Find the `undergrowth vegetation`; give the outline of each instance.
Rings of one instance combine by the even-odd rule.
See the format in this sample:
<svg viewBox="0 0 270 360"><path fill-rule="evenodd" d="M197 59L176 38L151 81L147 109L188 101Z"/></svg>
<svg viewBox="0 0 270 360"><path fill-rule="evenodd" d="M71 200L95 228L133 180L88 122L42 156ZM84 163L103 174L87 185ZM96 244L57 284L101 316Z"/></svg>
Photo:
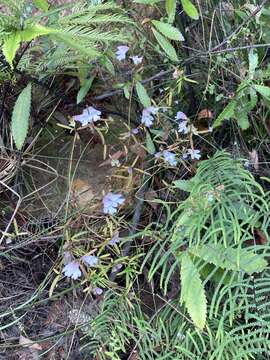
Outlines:
<svg viewBox="0 0 270 360"><path fill-rule="evenodd" d="M270 244L270 172L269 168L270 132L269 110L270 104L269 67L270 45L270 4L264 0L209 0L83 0L79 1L37 0L0 0L0 150L1 233L0 238L0 359L86 359L103 360L200 359L204 360L249 359L268 359L270 354Z"/></svg>

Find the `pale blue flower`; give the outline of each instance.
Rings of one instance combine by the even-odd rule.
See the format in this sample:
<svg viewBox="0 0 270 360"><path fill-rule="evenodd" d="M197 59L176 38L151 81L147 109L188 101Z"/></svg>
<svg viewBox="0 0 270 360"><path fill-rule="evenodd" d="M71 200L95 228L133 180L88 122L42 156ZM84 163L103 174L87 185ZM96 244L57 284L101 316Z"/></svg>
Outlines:
<svg viewBox="0 0 270 360"><path fill-rule="evenodd" d="M176 166L177 164L176 154L172 152L165 150L164 149L163 155L165 162L166 162L172 166Z"/></svg>
<svg viewBox="0 0 270 360"><path fill-rule="evenodd" d="M187 125L187 121L183 120L184 121L179 122L178 127L178 132L181 133L187 134L189 131L189 127Z"/></svg>
<svg viewBox="0 0 270 360"><path fill-rule="evenodd" d="M73 261L65 265L62 271L63 272L65 276L69 277L75 280L79 278L81 275L82 274L80 268L79 263L77 261Z"/></svg>
<svg viewBox="0 0 270 360"><path fill-rule="evenodd" d="M126 58L126 54L129 50L129 47L124 45L122 45L117 47L117 50L115 54L116 54L116 58L120 61L125 60Z"/></svg>
<svg viewBox="0 0 270 360"><path fill-rule="evenodd" d="M181 111L178 111L175 118L177 120L187 120L187 118L186 114Z"/></svg>
<svg viewBox="0 0 270 360"><path fill-rule="evenodd" d="M99 258L97 256L91 255L84 255L86 256L82 256L82 258L81 258L83 262L87 265L91 267L96 267L99 263Z"/></svg>
<svg viewBox="0 0 270 360"><path fill-rule="evenodd" d="M109 214L112 215L118 212L117 211L118 206L123 204L125 200L123 196L120 194L113 193L109 192L111 193L106 194L103 199L103 210L105 214Z"/></svg>
<svg viewBox="0 0 270 360"><path fill-rule="evenodd" d="M185 159L189 157L190 156L193 161L195 159L198 160L202 157L201 156L200 150L196 149L189 149L186 151L187 152L183 154L183 158Z"/></svg>
<svg viewBox="0 0 270 360"><path fill-rule="evenodd" d="M80 122L83 126L97 121L100 120L101 116L101 112L93 107L91 106L90 106L85 109L84 109L82 114L73 116L73 119Z"/></svg>
<svg viewBox="0 0 270 360"><path fill-rule="evenodd" d="M138 65L142 63L143 59L143 56L140 57L136 55L137 56L131 56L130 59L132 59L132 60L134 64L134 65Z"/></svg>
<svg viewBox="0 0 270 360"><path fill-rule="evenodd" d="M141 119L141 123L147 127L151 127L153 125L154 117L151 115L156 115L159 109L152 106L149 107L144 109L143 110Z"/></svg>

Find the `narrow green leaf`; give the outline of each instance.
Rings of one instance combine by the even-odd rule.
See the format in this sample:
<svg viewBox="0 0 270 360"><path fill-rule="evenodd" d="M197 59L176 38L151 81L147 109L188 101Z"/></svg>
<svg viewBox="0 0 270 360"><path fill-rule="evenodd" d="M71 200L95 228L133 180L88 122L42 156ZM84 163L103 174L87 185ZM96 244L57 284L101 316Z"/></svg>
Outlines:
<svg viewBox="0 0 270 360"><path fill-rule="evenodd" d="M152 20L152 22L156 29L169 39L179 41L183 41L185 40L183 36L179 30L171 25L160 21L154 20Z"/></svg>
<svg viewBox="0 0 270 360"><path fill-rule="evenodd" d="M270 100L270 87L262 85L253 85L253 87L257 92L268 100Z"/></svg>
<svg viewBox="0 0 270 360"><path fill-rule="evenodd" d="M3 53L7 61L11 67L12 69L13 67L13 61L15 57L16 53L20 46L20 40L21 42L20 34L17 30L15 33L13 33L7 37L4 41L2 48Z"/></svg>
<svg viewBox="0 0 270 360"><path fill-rule="evenodd" d="M146 90L143 85L139 82L136 82L136 89L139 99L141 103L144 107L145 108L147 108L151 106L151 100Z"/></svg>
<svg viewBox="0 0 270 360"><path fill-rule="evenodd" d="M34 5L39 9L43 11L48 11L49 9L49 5L47 0L33 0Z"/></svg>
<svg viewBox="0 0 270 360"><path fill-rule="evenodd" d="M197 327L202 331L204 327L206 322L207 307L207 303L205 294L202 282L198 271L196 267L187 253L184 253L181 258L181 297L180 301L182 305L184 302L192 320Z"/></svg>
<svg viewBox="0 0 270 360"><path fill-rule="evenodd" d="M175 18L176 10L176 0L166 0L165 4L166 10L168 17L168 21L169 23L173 23Z"/></svg>
<svg viewBox="0 0 270 360"><path fill-rule="evenodd" d="M233 117L234 113L235 105L236 107L236 102L232 100L223 110L219 115L215 121L213 125L213 127L216 127L221 125L223 121L227 119L228 120Z"/></svg>
<svg viewBox="0 0 270 360"><path fill-rule="evenodd" d="M174 48L171 44L166 38L153 28L152 29L154 35L158 42L161 47L165 52L171 60L176 62L178 61L178 57L176 52Z"/></svg>
<svg viewBox="0 0 270 360"><path fill-rule="evenodd" d="M187 15L191 18L195 20L198 20L199 18L199 14L197 9L190 0L181 0L182 5L183 9Z"/></svg>
<svg viewBox="0 0 270 360"><path fill-rule="evenodd" d="M155 146L150 134L149 133L147 130L146 137L146 147L149 153L149 154L154 155L156 152Z"/></svg>
<svg viewBox="0 0 270 360"><path fill-rule="evenodd" d="M94 79L94 76L93 76L88 79L85 80L80 88L80 89L77 95L77 104L78 104L84 99L91 87Z"/></svg>
<svg viewBox="0 0 270 360"><path fill-rule="evenodd" d="M12 135L17 149L20 150L23 145L27 135L29 124L30 111L31 103L31 82L22 91L16 100L12 115L11 127L12 129Z"/></svg>

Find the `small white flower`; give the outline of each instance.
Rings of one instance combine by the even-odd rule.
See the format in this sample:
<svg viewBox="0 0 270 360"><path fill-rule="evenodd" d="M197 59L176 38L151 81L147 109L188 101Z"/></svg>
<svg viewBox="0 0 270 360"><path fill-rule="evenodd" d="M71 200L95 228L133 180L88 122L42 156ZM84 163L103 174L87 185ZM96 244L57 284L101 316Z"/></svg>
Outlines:
<svg viewBox="0 0 270 360"><path fill-rule="evenodd" d="M138 65L142 63L143 59L143 56L140 57L136 55L137 56L132 56L129 58L133 61L134 65Z"/></svg>
<svg viewBox="0 0 270 360"><path fill-rule="evenodd" d="M176 154L172 152L166 150L163 152L164 160L172 166L176 166L177 164Z"/></svg>
<svg viewBox="0 0 270 360"><path fill-rule="evenodd" d="M81 123L83 126L97 121L100 120L101 116L101 112L93 107L91 106L90 106L85 109L84 109L82 114L73 116L73 119Z"/></svg>
<svg viewBox="0 0 270 360"><path fill-rule="evenodd" d="M70 277L75 280L79 278L81 275L81 271L79 265L79 263L75 261L73 261L65 265L62 271L63 272L65 276Z"/></svg>
<svg viewBox="0 0 270 360"><path fill-rule="evenodd" d="M117 51L115 52L116 58L120 61L125 60L126 56L126 54L129 50L129 47L124 45L117 47Z"/></svg>
<svg viewBox="0 0 270 360"><path fill-rule="evenodd" d="M178 111L175 118L177 120L187 120L188 119L186 115L186 114L181 111Z"/></svg>
<svg viewBox="0 0 270 360"><path fill-rule="evenodd" d="M183 120L184 121L179 122L178 128L178 132L181 133L187 134L189 131L189 127L187 125L187 121Z"/></svg>
<svg viewBox="0 0 270 360"><path fill-rule="evenodd" d="M209 126L208 130L209 132L213 132L213 127L211 126Z"/></svg>
<svg viewBox="0 0 270 360"><path fill-rule="evenodd" d="M81 258L83 262L87 265L91 267L96 267L99 263L99 258L93 255L86 255Z"/></svg>

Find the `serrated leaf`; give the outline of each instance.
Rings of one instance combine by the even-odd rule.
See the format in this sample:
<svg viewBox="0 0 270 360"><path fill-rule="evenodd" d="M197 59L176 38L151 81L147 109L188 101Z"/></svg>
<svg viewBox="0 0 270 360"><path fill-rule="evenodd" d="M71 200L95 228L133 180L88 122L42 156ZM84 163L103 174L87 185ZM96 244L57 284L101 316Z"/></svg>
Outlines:
<svg viewBox="0 0 270 360"><path fill-rule="evenodd" d="M154 155L156 152L155 146L150 134L149 133L147 130L146 137L146 147L149 154Z"/></svg>
<svg viewBox="0 0 270 360"><path fill-rule="evenodd" d="M174 19L175 19L176 9L176 0L166 0L165 4L166 10L168 17L168 21L169 23L173 23Z"/></svg>
<svg viewBox="0 0 270 360"><path fill-rule="evenodd" d="M236 107L236 102L232 100L223 110L219 115L215 121L213 125L213 127L216 127L221 125L224 120L228 120L233 117L234 113L235 105Z"/></svg>
<svg viewBox="0 0 270 360"><path fill-rule="evenodd" d="M49 9L49 5L47 0L33 0L34 5L39 9L43 11L48 11Z"/></svg>
<svg viewBox="0 0 270 360"><path fill-rule="evenodd" d="M5 57L12 69L13 67L13 61L15 57L16 53L20 46L20 42L21 40L20 35L18 31L14 32L16 33L13 33L7 37L4 41L2 48L3 54Z"/></svg>
<svg viewBox="0 0 270 360"><path fill-rule="evenodd" d="M165 36L172 40L180 41L184 41L185 40L183 36L179 30L173 26L169 24L160 21L154 20L152 20L152 22L156 29Z"/></svg>
<svg viewBox="0 0 270 360"><path fill-rule="evenodd" d="M153 28L152 29L152 30L156 39L161 47L165 52L171 60L176 62L178 61L178 57L176 52L174 48L171 44L166 38Z"/></svg>
<svg viewBox="0 0 270 360"><path fill-rule="evenodd" d="M257 92L268 100L270 100L270 87L262 85L253 85L253 87Z"/></svg>
<svg viewBox="0 0 270 360"><path fill-rule="evenodd" d="M198 20L199 18L199 14L197 9L190 0L181 0L182 5L183 9L187 15L191 18L195 20Z"/></svg>
<svg viewBox="0 0 270 360"><path fill-rule="evenodd" d="M235 248L226 248L221 244L213 244L211 245L205 245L194 247L189 248L190 253L202 259L206 262L214 265L220 268L227 270L239 271L243 271L249 274L256 272L260 272L264 270L267 266L267 262L264 258L263 255L257 254L250 250L242 248L237 249Z"/></svg>
<svg viewBox="0 0 270 360"><path fill-rule="evenodd" d="M77 95L77 104L78 104L84 99L91 87L94 79L94 76L93 76L88 79L85 80L80 88L80 89Z"/></svg>
<svg viewBox="0 0 270 360"><path fill-rule="evenodd" d="M31 102L31 82L21 92L16 101L14 107L12 114L11 129L12 127L12 135L17 149L20 150L22 147L26 138L28 132L30 112Z"/></svg>
<svg viewBox="0 0 270 360"><path fill-rule="evenodd" d="M142 84L138 81L136 83L136 88L137 94L141 103L144 107L145 108L147 108L151 106L151 100L146 90Z"/></svg>
<svg viewBox="0 0 270 360"><path fill-rule="evenodd" d="M180 301L182 305L184 303L192 320L197 327L201 330L205 327L207 311L207 303L205 293L201 279L198 270L187 253L184 253L181 258L181 297Z"/></svg>

